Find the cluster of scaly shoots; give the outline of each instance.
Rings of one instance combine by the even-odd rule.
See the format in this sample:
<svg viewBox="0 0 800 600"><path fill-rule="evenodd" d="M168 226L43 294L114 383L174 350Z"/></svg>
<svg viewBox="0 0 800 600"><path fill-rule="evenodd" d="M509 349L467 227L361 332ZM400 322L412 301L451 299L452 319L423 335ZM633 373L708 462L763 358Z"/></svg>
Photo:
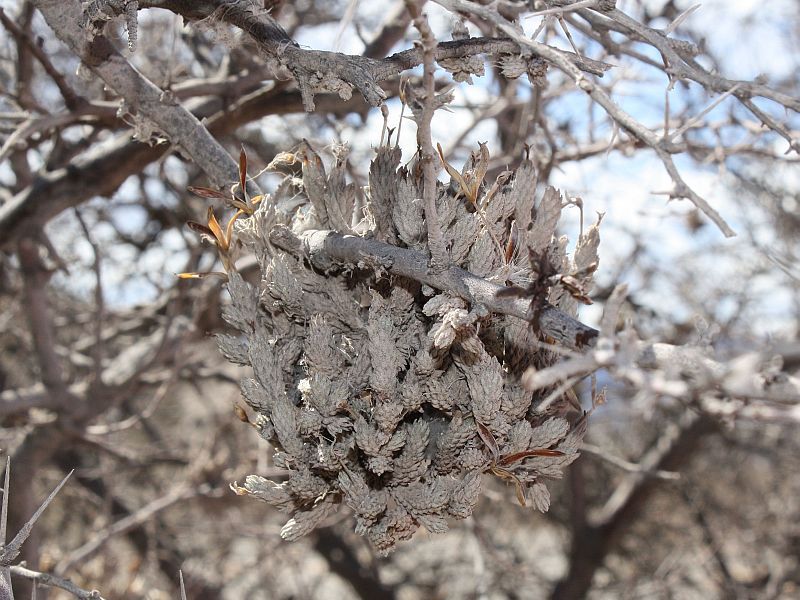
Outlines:
<svg viewBox="0 0 800 600"><path fill-rule="evenodd" d="M554 235L565 198L552 187L536 199L536 172L528 156L517 168L486 182L490 156L484 143L458 171L438 151L452 182L434 184L443 237L452 264L486 280L505 284L506 294L532 298L533 320L528 322L473 306L455 294L421 285L415 276L387 278L381 251L428 254L425 215L418 199L424 197L425 183L418 166L403 165L400 148L382 144L370 166L368 187L346 182L346 148L335 147L330 168L306 141L291 153L280 153L264 170L281 170L281 166L302 165L302 180L288 173L274 194L249 198L245 191L247 161L243 151L239 163L239 182L226 194L205 188L190 188L198 196L224 201L234 213L223 227L210 209L207 224L188 224L217 247L231 299L222 316L234 329L216 336L221 352L229 361L253 370L241 383L243 398L255 415L238 406L235 414L274 447L273 463L286 472L280 483L252 474L234 492L259 498L291 516L280 535L291 541L311 532L343 505L353 513L356 532L367 537L379 553L386 554L421 527L436 534L448 530L448 520L469 518L481 495L483 473L514 486L518 501L546 512L551 500L545 480L561 478L564 469L577 458L587 420L572 390L532 391L520 379L529 366L546 367L558 358L537 345L539 316L548 305L570 312L587 299L599 241L596 225L578 240L573 258L566 254L567 239ZM302 236L337 236L346 244L367 236L384 248L373 258L319 270L306 253L271 242L283 233L302 243ZM235 272L235 256L242 250L253 251L261 272L260 282L251 285ZM295 187L307 197L296 205Z"/></svg>

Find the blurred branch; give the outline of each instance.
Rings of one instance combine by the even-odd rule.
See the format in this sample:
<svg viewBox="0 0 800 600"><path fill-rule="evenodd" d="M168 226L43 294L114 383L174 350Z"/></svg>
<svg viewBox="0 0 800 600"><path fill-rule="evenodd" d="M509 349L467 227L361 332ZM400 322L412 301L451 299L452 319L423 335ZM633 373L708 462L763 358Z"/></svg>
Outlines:
<svg viewBox="0 0 800 600"><path fill-rule="evenodd" d="M42 382L56 405L64 406L74 400L65 384L60 360L56 353L56 341L51 320L51 316L46 297L46 286L50 274L42 262L39 245L31 238L26 237L20 240L18 247L18 254L23 277L25 300L24 304L30 327L36 358L39 364Z"/></svg>
<svg viewBox="0 0 800 600"><path fill-rule="evenodd" d="M622 458L610 454L603 448L599 446L591 444L583 443L580 448L580 451L597 457L610 464L629 473L642 473L644 475L666 480L676 480L680 479L680 473L667 471L650 471L641 464L633 463Z"/></svg>
<svg viewBox="0 0 800 600"><path fill-rule="evenodd" d="M24 148L23 144L37 134L43 135L52 130L62 129L68 126L82 123L96 125L102 120L107 122L117 120L116 116L117 108L99 103L84 103L76 109L45 116L28 118L16 128L12 134L5 140L0 150L0 162L22 146Z"/></svg>
<svg viewBox="0 0 800 600"><path fill-rule="evenodd" d="M697 490L690 490L683 487L680 491L693 519L702 533L703 540L718 567L725 593L735 597L744 595L742 590L732 573L725 556L722 542L718 540L706 511L697 497Z"/></svg>
<svg viewBox="0 0 800 600"><path fill-rule="evenodd" d="M91 352L94 370L93 377L90 388L103 385L102 378L104 350L103 338L103 326L105 315L105 304L102 279L102 258L100 248L95 242L90 230L82 216L79 210L75 209L74 213L87 241L93 251L93 260L92 269L95 275L94 306L95 313L93 321L94 333L94 340L91 348Z"/></svg>
<svg viewBox="0 0 800 600"><path fill-rule="evenodd" d="M690 448L699 441L702 436L715 429L714 423L707 417L701 417L688 411L679 422L666 424L661 435L647 452L638 460L639 470L629 473L615 489L601 509L590 512L588 522L593 528L602 528L613 524L616 528L624 519L623 514L630 516L635 508L642 503L643 495L655 485L650 475L657 472L675 472L676 468L665 468L664 464L680 464L692 455Z"/></svg>
<svg viewBox="0 0 800 600"><path fill-rule="evenodd" d="M387 13L387 16L380 30L370 42L366 46L363 53L365 57L377 59L383 58L391 49L395 44L402 40L410 22L410 16L402 0L399 0L395 3L393 11Z"/></svg>
<svg viewBox="0 0 800 600"><path fill-rule="evenodd" d="M0 21L5 28L17 39L18 44L23 44L40 63L47 74L56 85L64 101L65 105L71 112L79 109L86 103L85 99L81 97L70 87L65 78L53 65L44 51L41 46L34 41L30 33L19 28L14 21L8 18L2 8L0 8Z"/></svg>
<svg viewBox="0 0 800 600"><path fill-rule="evenodd" d="M56 587L64 590L81 600L104 600L99 591L95 590L89 591L83 589L73 584L70 580L46 573L37 572L26 568L20 565L10 567L11 574L31 580L36 584L51 587Z"/></svg>
<svg viewBox="0 0 800 600"><path fill-rule="evenodd" d="M22 413L34 408L55 409L58 405L56 399L48 392L46 387L43 384L39 383L28 388L20 389L10 389L0 392L0 418ZM80 390L70 386L70 394L78 394Z"/></svg>
<svg viewBox="0 0 800 600"><path fill-rule="evenodd" d="M129 529L123 537L141 557L147 555L155 544L157 566L159 571L166 579L171 580L176 572L185 564L187 556L175 543L171 535L163 535L154 540L150 539L142 527ZM111 514L118 522L130 517L134 512L128 509L122 498L107 487L102 478L82 474L80 468L76 474L76 481L93 500L108 506ZM192 598L208 600L219 598L221 593L220 588L206 581L189 578L188 586L192 592ZM72 449L66 452L61 452L55 459L60 468L81 467L85 462L87 467L90 461L84 459L85 455ZM157 524L161 529L162 525L156 520Z"/></svg>
<svg viewBox="0 0 800 600"><path fill-rule="evenodd" d="M638 462L644 468L643 472L629 474L617 487L602 509L590 514L585 526L573 529L568 571L555 587L550 596L551 600L577 600L585 597L589 590L595 573L603 564L607 556L616 546L624 533L635 524L641 509L659 488L661 480L647 476L646 472L677 472L694 456L697 447L708 433L715 430L716 426L711 419L686 412L680 423L668 425L664 433Z"/></svg>
<svg viewBox="0 0 800 600"><path fill-rule="evenodd" d="M63 574L76 564L86 560L98 552L108 541L117 536L139 527L150 520L159 513L169 508L175 504L202 494L208 490L206 485L197 486L191 485L188 481L175 486L167 494L148 503L134 512L99 531L95 532L92 538L83 545L64 556L54 569L55 574Z"/></svg>

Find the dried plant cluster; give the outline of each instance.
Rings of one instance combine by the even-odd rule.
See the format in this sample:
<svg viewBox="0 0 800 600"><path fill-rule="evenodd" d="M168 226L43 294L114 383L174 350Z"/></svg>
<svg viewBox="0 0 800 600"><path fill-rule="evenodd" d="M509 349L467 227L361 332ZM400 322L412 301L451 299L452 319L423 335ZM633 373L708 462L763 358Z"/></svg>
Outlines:
<svg viewBox="0 0 800 600"><path fill-rule="evenodd" d="M324 272L314 267L299 243L297 252L286 252L271 243L277 231L297 241L334 230L428 253L422 205L423 180L417 165L403 167L399 148L382 145L372 163L366 193L345 180L346 148L334 148L334 164L327 174L321 158L307 145L295 154L282 156L275 162L299 160L303 166L302 191L309 203L284 212L281 193L263 198L252 215L240 218L233 228L235 243L226 237L225 253L239 244L256 254L261 268L261 285L254 287L229 268L227 285L232 299L223 316L241 335L220 335L219 347L229 361L253 368L253 377L241 380L244 400L258 415L252 424L275 448L274 463L292 473L282 484L252 474L236 492L258 497L292 516L280 533L291 541L310 532L343 503L354 512L357 532L368 537L380 553L387 553L422 526L431 532L446 532L448 518L468 518L478 501L484 473L514 484L521 504L528 498L543 512L550 506L546 480L561 477L563 469L576 459L586 420L574 402L550 403L546 412L536 410L542 396L526 390L520 380L527 367L552 364L555 355L538 348L537 335L529 322L488 311L411 279L391 274L391 265L366 255L358 264L330 264ZM530 267L546 263L551 273L580 272L571 285L588 286L596 259L598 228L593 225L580 239L573 259L566 255L567 238L554 235L564 199L551 187L535 202L536 173L526 159L515 172L505 172L491 185L481 185L489 155L483 147L448 186L437 184L437 209L451 262L493 282L522 288L543 278ZM545 288L553 305L574 313L574 297L563 287ZM284 191L301 182L288 178Z"/></svg>

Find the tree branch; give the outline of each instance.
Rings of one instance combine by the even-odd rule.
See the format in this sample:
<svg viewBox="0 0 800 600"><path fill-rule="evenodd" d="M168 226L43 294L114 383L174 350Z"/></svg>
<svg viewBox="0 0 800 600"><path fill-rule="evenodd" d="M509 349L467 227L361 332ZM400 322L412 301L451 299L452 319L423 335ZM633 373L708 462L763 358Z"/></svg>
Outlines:
<svg viewBox="0 0 800 600"><path fill-rule="evenodd" d="M426 0L406 0L406 8L412 16L414 24L420 33L423 59L423 96L413 102L413 94L409 95L411 106L417 126L417 144L420 154L419 162L422 168L423 180L422 199L428 238L428 247L431 254L430 267L437 273L444 271L449 265L449 259L444 243L442 229L436 205L437 195L437 175L439 168L439 162L432 143L431 122L435 112L439 105L435 89L435 69L434 58L436 46L435 38L425 15L421 10Z"/></svg>
<svg viewBox="0 0 800 600"><path fill-rule="evenodd" d="M277 226L270 233L270 243L299 257L307 257L315 267L324 270L345 264L375 265L385 269L393 274L408 277L437 289L449 292L472 303L485 306L489 312L508 315L530 321L532 316L530 299L503 297L497 298L496 293L505 287L481 278L463 269L453 266L438 273L429 268L427 256L420 252L390 245L376 240L340 234L332 231L311 230L303 232L298 239L287 227ZM598 332L548 304L542 311L539 322L541 331L571 349L579 349L593 345Z"/></svg>
<svg viewBox="0 0 800 600"><path fill-rule="evenodd" d="M63 377L62 363L55 350L56 342L46 295L46 286L50 274L42 263L39 246L33 239L25 237L18 243L18 255L23 276L25 300L24 304L27 314L36 357L39 364L42 382L55 405L62 407L67 405L72 398Z"/></svg>
<svg viewBox="0 0 800 600"><path fill-rule="evenodd" d="M699 443L710 432L715 430L716 426L709 418L688 413L680 424L668 428L639 462L644 471L630 474L616 489L603 510L590 516L586 525L573 530L568 571L555 587L549 597L553 600L576 600L584 598L589 590L595 573L603 564L606 557L627 529L634 524L641 508L661 486L661 480L648 476L650 472L677 472L693 457Z"/></svg>
<svg viewBox="0 0 800 600"><path fill-rule="evenodd" d="M77 586L68 579L62 578L57 576L28 569L20 565L10 567L10 571L12 575L25 578L30 580L36 584L51 587L56 587L64 590L81 600L104 600L99 591L95 590L87 591Z"/></svg>
<svg viewBox="0 0 800 600"><path fill-rule="evenodd" d="M655 133L640 123L613 101L607 92L584 76L575 64L549 46L527 38L521 31L495 11L487 7L468 0L434 0L439 4L449 10L473 14L492 23L528 52L532 52L555 65L574 80L577 87L590 96L594 102L601 106L614 121L640 141L653 149L661 160L676 186L670 196L687 198L710 219L714 222L727 238L736 234L717 211L687 185L680 176L670 154L669 144L657 137Z"/></svg>
<svg viewBox="0 0 800 600"><path fill-rule="evenodd" d="M81 60L88 67L122 98L137 114L134 118L143 118L153 123L167 136L171 143L182 148L217 186L229 186L238 179L238 165L191 112L141 74L120 54L104 36L98 35L88 41L86 32L82 27L83 17L79 3L59 0L33 0L53 31ZM254 195L260 192L252 181Z"/></svg>
<svg viewBox="0 0 800 600"><path fill-rule="evenodd" d="M26 232L49 220L64 210L96 196L110 197L128 177L140 172L148 165L158 160L171 150L166 144L152 146L136 141L130 141L130 133L125 133L106 143L100 144L73 160L68 167L36 175L32 183L0 207L0 246L13 242ZM220 103L215 100L204 102L192 110L198 118L208 117L205 124L211 133L218 137L228 134L241 125L271 114L287 114L304 111L300 93L269 89L246 95L233 104L215 113ZM319 108L331 114L342 115L364 110L367 104L358 97L344 102L331 95L318 96Z"/></svg>
<svg viewBox="0 0 800 600"><path fill-rule="evenodd" d="M239 28L251 37L267 55L283 64L292 72L298 84L307 110L314 110L314 94L325 91L336 92L343 98L349 98L349 87L357 89L371 106L378 106L386 97L378 83L423 63L423 49L408 50L387 58L378 60L368 57L300 48L266 11L259 10L248 0L229 2L222 0L205 0L194 2L183 0L157 0L139 2L140 8L157 7L173 11L189 20L218 19ZM478 38L477 39L438 43L434 53L435 60L473 56L482 53L520 54L520 44L508 39ZM587 59L553 48L552 51L567 60L577 68L600 76L610 65Z"/></svg>

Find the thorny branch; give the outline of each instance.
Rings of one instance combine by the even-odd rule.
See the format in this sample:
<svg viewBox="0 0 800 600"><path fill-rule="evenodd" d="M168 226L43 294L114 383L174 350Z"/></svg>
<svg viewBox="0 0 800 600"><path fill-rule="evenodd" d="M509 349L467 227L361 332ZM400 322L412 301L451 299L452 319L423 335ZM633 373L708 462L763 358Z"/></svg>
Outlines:
<svg viewBox="0 0 800 600"><path fill-rule="evenodd" d="M659 138L651 131L616 104L606 91L591 81L572 63L546 45L527 38L520 30L495 11L468 0L436 0L437 3L452 11L468 13L493 23L504 33L519 44L522 48L529 49L558 67L572 78L577 86L591 97L620 126L657 153L674 183L673 197L686 197L715 223L726 236L734 236L734 232L717 211L687 185L681 177L671 157L676 150Z"/></svg>
<svg viewBox="0 0 800 600"><path fill-rule="evenodd" d="M252 37L262 50L285 65L294 75L301 90L307 110L314 110L313 95L322 90L336 91L346 98L351 93L340 84L357 89L371 105L376 106L385 99L385 94L378 83L424 62L424 50L420 48L404 51L386 58L378 59L300 48L270 15L254 6L249 0L241 0L233 3L216 0L189 3L181 0L139 2L140 8L157 7L168 9L190 20L217 18L237 27ZM481 53L515 53L519 51L518 44L510 40L488 38L439 43L435 47L434 60L470 56ZM600 75L611 66L606 64L577 56L571 53L553 49L556 53L573 62L578 68Z"/></svg>
<svg viewBox="0 0 800 600"><path fill-rule="evenodd" d="M330 76L337 74L347 78L373 105L381 101L383 93L377 83L423 62L422 49L408 50L381 60L297 48L280 26L264 11L253 9L248 2L223 3L219 0L189 3L176 0L159 2L139 2L138 8L159 7L171 10L190 20L218 18L237 26L254 38L270 56L285 62L290 67L297 62L296 74L307 109L317 85L307 80L313 73L320 73L325 81L317 83L324 87ZM687 150L687 143L674 143L658 137L619 108L602 88L593 84L578 69L599 75L610 66L564 52L521 36L517 28L495 11L474 3L449 1L439 3L452 10L474 15L495 24L508 38L476 38L439 43L436 49L435 60L472 56L479 53L494 54L532 53L559 67L607 111L611 117L638 140L655 150L675 183L672 195L687 197L716 222L727 236L733 232L715 211L683 181L669 155ZM150 105L142 94L161 99L161 92L133 76L120 55L109 54L110 48L100 40L87 45L81 41L80 14L67 20L60 18L56 26L59 31L65 26L71 31L72 48L91 65L98 60L113 63L103 77L108 80L110 70L118 72L118 77L130 82L120 90L138 90L131 96L139 105L135 107L143 117L159 126L173 143L181 143L182 137L193 138L195 130L201 137L196 145L189 139L184 141L198 151L192 155L210 176L222 186L234 181L232 160L218 149L210 154L200 153L201 148L215 148L191 120L176 128L158 125L163 120L186 120L179 106L163 109ZM736 86L736 96L769 126L795 144L791 132L755 106L748 98L755 96L769 98L793 110L798 110L798 101L761 83L733 82L708 73L691 60L691 53L676 54L682 45L660 33L636 23L619 11L581 8L574 12L591 23L599 34L611 28L634 34L653 44L670 60L671 76L688 77L715 91L726 93ZM136 3L102 3L113 13L113 6L127 7ZM77 49L85 46L88 56ZM177 129L184 133L172 138Z"/></svg>
<svg viewBox="0 0 800 600"><path fill-rule="evenodd" d="M531 367L522 378L528 389L543 389L574 377L582 377L602 368L620 379L656 395L675 398L700 409L703 413L722 419L748 419L785 422L800 422L800 379L782 371L768 352L746 354L724 363L710 358L703 349L640 341L630 330L616 335L614 330L626 291L624 286L619 286L608 301L600 334L593 347L581 355L540 370Z"/></svg>
<svg viewBox="0 0 800 600"><path fill-rule="evenodd" d="M64 590L80 600L103 600L103 598L97 590L85 590L74 584L70 580L47 573L38 572L24 567L20 565L10 567L11 574L20 577L28 579L38 585L59 588Z"/></svg>
<svg viewBox="0 0 800 600"><path fill-rule="evenodd" d="M426 16L422 11L425 1L407 0L406 5L421 36L421 47L423 55L423 96L419 98L410 97L417 127L417 144L421 154L420 161L423 172L423 203L428 236L428 242L431 254L431 267L434 273L440 273L449 266L440 221L436 207L438 163L434 149L431 134L431 122L438 103L435 91L435 70L434 59L436 42Z"/></svg>
<svg viewBox="0 0 800 600"><path fill-rule="evenodd" d="M8 544L5 543L8 515L8 499L11 493L10 482L11 461L9 456L6 461L6 465L2 495L2 511L0 511L0 598L13 600L13 592L11 588L10 574L18 575L35 581L44 585L60 587L68 591L79 598L103 600L97 591L87 592L79 588L68 581L54 576L29 570L20 565L10 565L18 556L24 543L27 541L34 526L43 513L72 475L72 471L54 488Z"/></svg>
<svg viewBox="0 0 800 600"><path fill-rule="evenodd" d="M125 98L136 118L144 119L151 122L164 132L172 144L184 149L204 170L212 181L221 187L236 181L237 168L235 162L196 117L170 95L162 90L131 65L103 35L97 35L89 40L82 26L82 13L77 3L48 0L36 0L34 3L50 26L80 59L84 65L96 74L121 97ZM253 194L259 193L255 186Z"/></svg>

